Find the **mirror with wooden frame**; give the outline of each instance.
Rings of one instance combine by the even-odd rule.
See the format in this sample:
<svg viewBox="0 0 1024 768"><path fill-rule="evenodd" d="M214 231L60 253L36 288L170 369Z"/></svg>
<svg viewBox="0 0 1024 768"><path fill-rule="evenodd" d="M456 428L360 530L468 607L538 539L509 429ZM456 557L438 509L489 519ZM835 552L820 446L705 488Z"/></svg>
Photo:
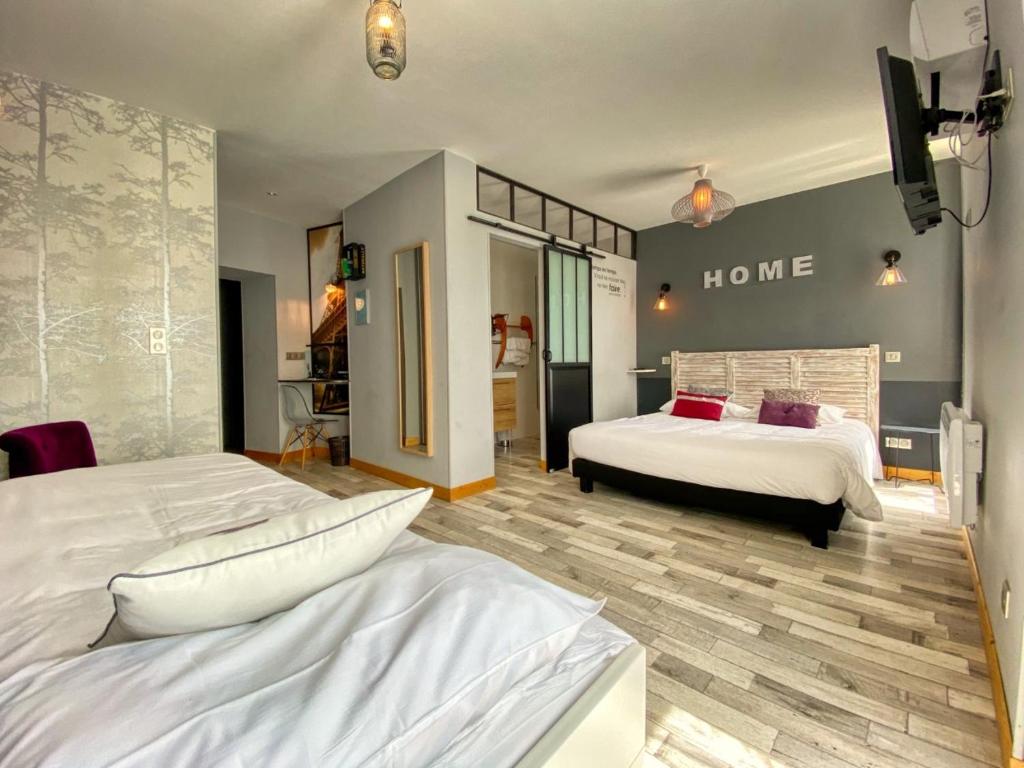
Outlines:
<svg viewBox="0 0 1024 768"><path fill-rule="evenodd" d="M431 329L429 275L429 245L424 241L399 251L395 254L397 354L399 429L399 446L403 450L427 456L433 456Z"/></svg>

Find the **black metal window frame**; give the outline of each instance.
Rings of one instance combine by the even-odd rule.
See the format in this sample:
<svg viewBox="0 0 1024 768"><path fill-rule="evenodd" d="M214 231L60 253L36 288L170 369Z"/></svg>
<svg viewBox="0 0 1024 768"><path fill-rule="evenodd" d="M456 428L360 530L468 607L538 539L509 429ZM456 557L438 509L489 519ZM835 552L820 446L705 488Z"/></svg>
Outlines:
<svg viewBox="0 0 1024 768"><path fill-rule="evenodd" d="M519 189L540 197L541 231L551 235L586 245L590 248L603 250L632 260L636 260L636 231L575 205L497 172L482 166L477 166L476 197L477 210L519 225L534 228L515 219L515 204L516 190ZM481 208L480 203L481 173L503 182L509 185L509 217ZM547 224L547 207L548 200L567 209L568 215L568 237L551 231ZM576 213L589 217L592 223L589 242L577 240L575 229ZM612 227L613 248L609 250L600 248L597 244L597 230L599 221ZM629 234L630 251L628 255L619 252L619 237L621 231Z"/></svg>

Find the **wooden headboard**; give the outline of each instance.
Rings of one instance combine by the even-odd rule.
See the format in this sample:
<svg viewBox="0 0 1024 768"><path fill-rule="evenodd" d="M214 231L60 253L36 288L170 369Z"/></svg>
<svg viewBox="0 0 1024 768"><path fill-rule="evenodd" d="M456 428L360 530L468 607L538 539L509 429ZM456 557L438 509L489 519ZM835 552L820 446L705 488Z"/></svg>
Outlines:
<svg viewBox="0 0 1024 768"><path fill-rule="evenodd" d="M733 401L748 407L759 407L765 387L807 387L821 389L821 402L846 408L848 418L860 419L870 426L877 436L879 428L879 345L858 348L711 352L671 352L673 391L693 383L703 383L730 388L734 393Z"/></svg>

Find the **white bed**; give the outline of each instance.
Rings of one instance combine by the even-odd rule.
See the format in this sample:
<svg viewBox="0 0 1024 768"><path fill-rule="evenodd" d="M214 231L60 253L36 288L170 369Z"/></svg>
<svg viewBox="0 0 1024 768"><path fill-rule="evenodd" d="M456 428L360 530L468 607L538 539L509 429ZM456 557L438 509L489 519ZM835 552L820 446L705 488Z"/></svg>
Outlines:
<svg viewBox="0 0 1024 768"><path fill-rule="evenodd" d="M570 431L570 458L582 458L656 477L700 485L796 499L808 499L827 505L842 499L847 509L868 520L882 520L882 509L873 489L873 479L881 477L882 468L874 435L864 423L846 419L840 424L824 425L812 430L759 424L753 419L726 419L716 422L657 413L637 417L587 424Z"/></svg>
<svg viewBox="0 0 1024 768"><path fill-rule="evenodd" d="M550 585L501 559L473 549L439 545L405 531L374 566L269 619L225 629L85 650L111 615L111 601L104 587L108 577L180 542L237 524L321 504L322 493L237 456L213 455L78 470L0 482L0 616L0 766L284 765L493 766L629 765L644 745L643 651L633 639L596 615L601 605Z"/></svg>
<svg viewBox="0 0 1024 768"><path fill-rule="evenodd" d="M594 481L620 485L632 491L702 506L721 507L730 511L763 510L800 522L816 547L827 547L828 531L838 529L844 509L870 520L882 520L882 507L873 490L874 480L883 476L877 441L879 422L879 346L852 348L701 352L671 352L671 383L673 393L695 383L724 388L733 393L730 402L753 410L750 418L717 422L677 417L661 413L577 427L569 435L570 465L586 493L592 490ZM843 409L843 422L806 429L757 424L756 415L766 387L819 389L821 402Z"/></svg>

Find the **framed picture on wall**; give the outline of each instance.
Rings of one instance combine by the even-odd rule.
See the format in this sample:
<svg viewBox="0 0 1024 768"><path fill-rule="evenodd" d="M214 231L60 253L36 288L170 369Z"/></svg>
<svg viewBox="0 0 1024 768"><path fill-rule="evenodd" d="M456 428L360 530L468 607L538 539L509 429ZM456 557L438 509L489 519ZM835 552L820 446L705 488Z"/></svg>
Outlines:
<svg viewBox="0 0 1024 768"><path fill-rule="evenodd" d="M310 376L313 380L313 404L315 413L348 413L347 288L342 267L343 223L335 222L307 230L310 321Z"/></svg>

